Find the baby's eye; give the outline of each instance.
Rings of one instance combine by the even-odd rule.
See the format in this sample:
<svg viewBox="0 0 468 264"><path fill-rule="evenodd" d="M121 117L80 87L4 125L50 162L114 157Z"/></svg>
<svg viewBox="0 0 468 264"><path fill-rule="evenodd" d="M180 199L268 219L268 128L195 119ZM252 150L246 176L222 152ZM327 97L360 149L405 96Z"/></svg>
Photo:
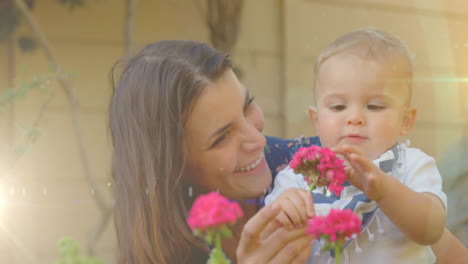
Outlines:
<svg viewBox="0 0 468 264"><path fill-rule="evenodd" d="M371 104L367 106L368 109L373 111L377 111L385 109L385 106L379 105Z"/></svg>
<svg viewBox="0 0 468 264"><path fill-rule="evenodd" d="M333 105L329 107L331 108L330 109L334 111L342 111L346 109L346 105Z"/></svg>

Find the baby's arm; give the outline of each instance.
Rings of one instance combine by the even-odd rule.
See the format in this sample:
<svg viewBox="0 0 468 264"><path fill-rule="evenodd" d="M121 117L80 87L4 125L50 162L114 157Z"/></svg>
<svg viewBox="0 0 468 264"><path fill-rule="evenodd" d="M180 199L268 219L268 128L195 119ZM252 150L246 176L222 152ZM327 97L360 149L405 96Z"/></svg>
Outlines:
<svg viewBox="0 0 468 264"><path fill-rule="evenodd" d="M383 212L398 228L412 240L418 244L427 245L433 244L440 239L444 230L445 222L445 209L443 204L437 196L431 193L414 191L400 182L395 178L383 172L373 163L369 160L356 148L352 146L340 146L332 150L343 155L345 159L349 164L347 171L347 177L350 182L365 193L369 199L376 201Z"/></svg>
<svg viewBox="0 0 468 264"><path fill-rule="evenodd" d="M431 246L432 249L437 258L437 264L441 264L468 263L468 251L461 241L460 241L447 229L445 229L441 239L435 244Z"/></svg>

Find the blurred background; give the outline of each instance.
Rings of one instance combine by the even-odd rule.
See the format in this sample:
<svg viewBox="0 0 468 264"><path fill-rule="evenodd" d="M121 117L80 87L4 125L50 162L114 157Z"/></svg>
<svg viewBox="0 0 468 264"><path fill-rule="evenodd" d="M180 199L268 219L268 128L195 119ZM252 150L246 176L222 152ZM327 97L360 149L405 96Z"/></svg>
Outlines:
<svg viewBox="0 0 468 264"><path fill-rule="evenodd" d="M409 136L413 145L435 157L444 179L444 189L449 197L448 226L466 246L468 242L468 196L464 194L468 187L468 2L461 0L136 0L0 0L0 263L56 263L69 258L81 258L82 263L115 263L116 245L112 215L112 180L110 174L111 143L107 127L108 106L112 90L109 80L109 71L117 60L133 54L150 42L166 39L190 39L208 43L231 54L239 77L263 109L266 120L265 134L281 137L314 136L306 111L312 100L313 64L320 50L339 35L358 28L373 26L393 33L405 40L416 59L416 74L414 90L414 102L419 111L415 127Z"/></svg>

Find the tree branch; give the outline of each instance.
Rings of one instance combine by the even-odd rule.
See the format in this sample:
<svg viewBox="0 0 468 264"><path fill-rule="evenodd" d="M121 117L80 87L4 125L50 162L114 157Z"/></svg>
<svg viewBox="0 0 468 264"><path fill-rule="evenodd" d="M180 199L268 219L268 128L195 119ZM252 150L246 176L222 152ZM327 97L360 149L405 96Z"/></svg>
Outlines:
<svg viewBox="0 0 468 264"><path fill-rule="evenodd" d="M125 35L125 51L126 55L130 57L133 53L134 49L134 32L135 18L134 20L135 14L136 0L126 0L126 14Z"/></svg>
<svg viewBox="0 0 468 264"><path fill-rule="evenodd" d="M37 38L40 46L42 47L58 78L58 82L62 88L71 107L71 111L75 134L78 143L79 153L82 164L88 184L95 190L93 197L101 213L101 217L103 218L102 222L106 223L106 217L112 209L106 202L104 197L91 171L91 167L89 161L89 157L85 143L83 130L81 122L78 101L74 90L65 75L61 74L61 70L50 44L24 2L24 0L15 0L16 5L30 26ZM97 240L95 234L92 233L89 240L89 245L94 245L95 241Z"/></svg>
<svg viewBox="0 0 468 264"><path fill-rule="evenodd" d="M16 74L15 69L15 50L14 37L11 33L7 42L7 80L8 78L7 84L9 88L13 89L14 85L14 79ZM15 111L15 103L16 102L12 101L9 107L9 111L7 133L8 150L12 150L15 138L14 135Z"/></svg>

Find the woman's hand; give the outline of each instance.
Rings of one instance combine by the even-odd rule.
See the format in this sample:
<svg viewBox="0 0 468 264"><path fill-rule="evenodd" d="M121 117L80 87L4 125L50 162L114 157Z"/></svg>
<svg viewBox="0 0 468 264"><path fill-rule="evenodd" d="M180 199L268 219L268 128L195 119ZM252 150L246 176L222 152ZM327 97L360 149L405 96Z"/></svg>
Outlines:
<svg viewBox="0 0 468 264"><path fill-rule="evenodd" d="M275 219L282 210L279 205L274 202L269 205L264 207L246 223L242 232L236 254L237 258L239 264L257 264L270 263L274 264L293 263L304 263L310 254L312 237L305 233L305 228L294 229L290 230L284 227L280 227L280 225Z"/></svg>

